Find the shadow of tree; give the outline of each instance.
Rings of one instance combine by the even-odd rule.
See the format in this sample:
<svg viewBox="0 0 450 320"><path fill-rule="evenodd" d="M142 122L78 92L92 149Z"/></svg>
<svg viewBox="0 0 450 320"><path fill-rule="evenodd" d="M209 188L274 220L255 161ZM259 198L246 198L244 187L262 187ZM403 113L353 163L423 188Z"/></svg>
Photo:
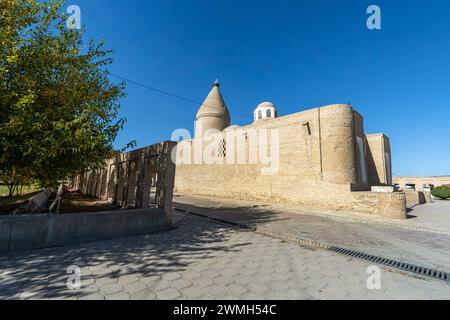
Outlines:
<svg viewBox="0 0 450 320"><path fill-rule="evenodd" d="M208 258L217 257L227 252L236 252L251 244L245 241L237 242L228 242L230 234L230 227L220 223L180 213L174 213L175 228L171 231L128 238L33 251L28 253L14 254L0 256L0 299L67 299L76 297L80 298L98 291L100 287L110 284L117 284L120 278L129 275L139 276L141 282L152 281L167 273L176 272L182 272ZM68 289L67 282L69 275L66 270L71 266L78 266L81 270L81 289L75 292Z"/></svg>

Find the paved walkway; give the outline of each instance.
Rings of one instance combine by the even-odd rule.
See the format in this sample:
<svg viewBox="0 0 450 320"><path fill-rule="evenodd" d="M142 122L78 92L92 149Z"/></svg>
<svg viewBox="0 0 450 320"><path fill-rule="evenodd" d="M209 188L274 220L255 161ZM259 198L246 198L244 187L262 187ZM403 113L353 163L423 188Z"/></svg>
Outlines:
<svg viewBox="0 0 450 320"><path fill-rule="evenodd" d="M411 218L405 221L382 219L360 215L320 211L279 204L265 204L246 201L181 196L177 196L175 206L186 210L221 219L267 229L273 232L321 243L338 246L374 255L410 263L420 266L435 268L442 271L450 272L450 229L446 229L446 216L450 217L450 202L439 202L414 208L410 213ZM433 232L417 231L428 228ZM420 224L417 220L425 223Z"/></svg>
<svg viewBox="0 0 450 320"><path fill-rule="evenodd" d="M16 256L0 256L0 299L208 299L427 299L450 299L450 286L443 282L420 279L382 269L380 290L367 290L367 263L322 250L310 250L252 232L234 229L222 224L189 215L175 213L176 229L169 232L150 235L54 249L42 250ZM67 267L75 265L81 268L81 289L77 291L67 290Z"/></svg>
<svg viewBox="0 0 450 320"><path fill-rule="evenodd" d="M450 233L450 200L434 200L434 203L416 206L409 212L410 218L407 224L414 225L419 225L431 228L438 229L445 231Z"/></svg>

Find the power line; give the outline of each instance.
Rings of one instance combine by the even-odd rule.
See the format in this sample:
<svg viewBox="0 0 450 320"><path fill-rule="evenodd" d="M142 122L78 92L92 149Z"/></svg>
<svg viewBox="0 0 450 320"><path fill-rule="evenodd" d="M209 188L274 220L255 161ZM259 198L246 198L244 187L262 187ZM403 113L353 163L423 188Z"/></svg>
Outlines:
<svg viewBox="0 0 450 320"><path fill-rule="evenodd" d="M157 88L138 82L118 75L111 73L110 74L110 75L116 78L121 80L135 85L155 92L168 96L187 102L197 105L205 105L211 108L219 110L219 109L213 106L208 105L201 102L197 101L177 95ZM248 115L229 111L231 112L229 113L236 115L248 118L253 118Z"/></svg>
<svg viewBox="0 0 450 320"><path fill-rule="evenodd" d="M134 108L127 105L126 108L128 110L135 111L133 112L147 114L153 116L162 118L166 118L176 120L186 120L185 118L173 116L171 115L165 115L157 113L151 112L146 111L148 110L143 110L138 108Z"/></svg>
<svg viewBox="0 0 450 320"><path fill-rule="evenodd" d="M201 104L202 103L193 100L176 95L159 89L140 83L123 77L116 75L111 73L110 75L123 81L148 89L161 94L165 95L182 100L188 102L197 104Z"/></svg>
<svg viewBox="0 0 450 320"><path fill-rule="evenodd" d="M184 97L153 87L118 75L110 73L110 75L116 78L121 80L152 91L161 94L187 102L197 105L202 105L202 104L214 109L219 110L219 109L209 105ZM83 7L83 12L87 11L88 15L91 15L97 17L93 21L95 24L99 25L97 20L101 20L103 24L108 24L111 28L111 24L103 17L96 12L93 12ZM130 38L133 44L140 48L140 51L145 51L145 48L142 47L141 43L134 38ZM249 114L244 114L230 111L230 114L251 119L254 118L248 115ZM124 29L120 29L121 32ZM116 24L113 25L116 26Z"/></svg>
<svg viewBox="0 0 450 320"><path fill-rule="evenodd" d="M148 112L146 109L145 111L141 109L130 107L128 104L125 109L133 111L137 113L143 113L162 118L167 118L177 120L185 120L185 118L178 117L170 115L158 114L159 113ZM84 7L83 9L83 13L87 13L88 16L92 15L92 22L98 26L103 26L106 24L110 26L111 28L111 24L106 20L96 13L89 10ZM142 44L135 39L136 38L131 38L132 41L134 45L138 46L141 50L139 51L143 51L145 49L140 45ZM133 83L133 81L116 75L111 75L113 76L128 82ZM100 20L102 23L97 22Z"/></svg>
<svg viewBox="0 0 450 320"><path fill-rule="evenodd" d="M161 94L187 102L200 106L202 104L214 109L219 110L219 109L201 102L197 101L184 97L162 90L142 83L117 75L110 73L110 75L116 78L141 87L155 92ZM97 25L97 19L98 19L103 21L103 23L112 26L109 22L96 12L93 12L83 7L83 11L87 11L91 15L95 16L98 18L93 20ZM253 119L253 117L245 114L229 111L231 114L242 117ZM133 37L132 40L133 44L140 48L142 52L145 49L141 46L141 42L137 41ZM113 25L116 26L116 24Z"/></svg>

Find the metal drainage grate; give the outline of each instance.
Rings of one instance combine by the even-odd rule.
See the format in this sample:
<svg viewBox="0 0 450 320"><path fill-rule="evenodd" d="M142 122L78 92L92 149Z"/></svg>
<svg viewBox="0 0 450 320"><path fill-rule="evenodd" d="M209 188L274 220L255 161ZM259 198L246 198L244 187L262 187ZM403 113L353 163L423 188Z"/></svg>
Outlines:
<svg viewBox="0 0 450 320"><path fill-rule="evenodd" d="M330 246L327 250L340 254L353 257L359 259L386 266L392 268L394 268L417 274L428 277L448 282L450 282L450 273L445 272L425 267L416 266L411 264L390 259L371 255L344 248L334 246ZM205 218L222 223L233 226L251 230L256 230L256 228L245 225L208 216L178 208L173 208L177 211L197 216L203 218Z"/></svg>
<svg viewBox="0 0 450 320"><path fill-rule="evenodd" d="M409 272L441 280L450 282L450 273L444 272L438 270L432 269L425 267L416 266L411 264L371 255L362 253L348 249L333 246L329 248L329 251L349 256L378 264L384 265L388 267L395 268Z"/></svg>

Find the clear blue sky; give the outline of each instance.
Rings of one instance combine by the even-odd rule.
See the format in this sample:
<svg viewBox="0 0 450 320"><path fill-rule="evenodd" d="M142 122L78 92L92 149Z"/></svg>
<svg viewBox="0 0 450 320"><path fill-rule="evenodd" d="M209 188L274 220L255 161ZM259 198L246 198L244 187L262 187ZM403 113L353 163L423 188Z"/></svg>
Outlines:
<svg viewBox="0 0 450 320"><path fill-rule="evenodd" d="M87 36L97 39L106 38L108 47L115 49L114 63L110 71L116 74L197 101L203 101L216 78L220 79L222 92L230 110L250 117L232 115L232 123L243 125L252 121L251 116L256 105L264 100L272 101L278 106L280 114L284 115L328 104L351 102L356 109L363 114L367 133L386 133L391 139L393 154L393 170L395 175L450 175L450 1L403 0L387 1L344 0L250 1L210 1L136 0L122 1L98 0L65 2L80 5L82 13L82 23L87 27ZM193 130L194 116L199 106L159 94L128 83L122 113L129 121L117 140L117 147L123 147L129 140L137 140L139 147L170 139L172 131L177 128ZM366 8L372 4L380 5L382 12L382 31L369 31L366 26Z"/></svg>

